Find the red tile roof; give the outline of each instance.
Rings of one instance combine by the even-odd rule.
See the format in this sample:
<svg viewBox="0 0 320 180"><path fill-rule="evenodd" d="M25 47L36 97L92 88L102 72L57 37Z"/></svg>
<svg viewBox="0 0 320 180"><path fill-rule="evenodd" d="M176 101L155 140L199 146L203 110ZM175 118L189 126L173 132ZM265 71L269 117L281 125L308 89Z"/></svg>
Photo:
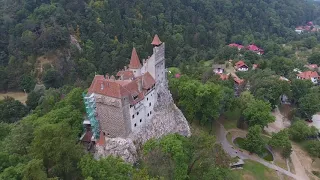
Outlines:
<svg viewBox="0 0 320 180"><path fill-rule="evenodd" d="M238 68L242 68L240 67L246 66L248 69L248 66L243 62L245 61L240 60L242 61L237 61L239 62L235 63L235 66Z"/></svg>
<svg viewBox="0 0 320 180"><path fill-rule="evenodd" d="M237 77L234 77L234 81L238 84L240 84L244 82L245 81Z"/></svg>
<svg viewBox="0 0 320 180"><path fill-rule="evenodd" d="M145 72L145 74L141 76L142 80L142 84L144 89L146 89L146 90L151 88L156 83L154 79L148 71L146 74Z"/></svg>
<svg viewBox="0 0 320 180"><path fill-rule="evenodd" d="M88 91L88 93L95 93L99 94L116 98L121 98L128 95L129 93L128 91L123 88L120 84L116 82L116 80L109 79L105 79L104 76L100 75L96 75Z"/></svg>
<svg viewBox="0 0 320 180"><path fill-rule="evenodd" d="M227 46L232 47L236 47L240 49L244 48L244 46L239 44L233 43L232 43Z"/></svg>
<svg viewBox="0 0 320 180"><path fill-rule="evenodd" d="M162 43L157 34L154 36L154 38L151 44L155 46L158 46Z"/></svg>
<svg viewBox="0 0 320 180"><path fill-rule="evenodd" d="M133 71L127 70L125 71L119 71L116 76L118 77L122 77L122 80L126 80L134 78L134 74Z"/></svg>
<svg viewBox="0 0 320 180"><path fill-rule="evenodd" d="M229 79L229 74L220 74L219 73L220 77L221 80L225 80Z"/></svg>
<svg viewBox="0 0 320 180"><path fill-rule="evenodd" d="M129 67L129 68L133 69L137 69L141 68L142 65L141 64L135 48L133 48L130 62Z"/></svg>
<svg viewBox="0 0 320 180"><path fill-rule="evenodd" d="M298 76L303 79L304 79L319 78L319 74L317 72L313 71L305 71L307 72L303 72L297 75Z"/></svg>
<svg viewBox="0 0 320 180"><path fill-rule="evenodd" d="M143 75L131 80L113 80L108 78L104 78L104 76L100 75L96 75L88 91L89 94L94 93L116 98L122 98L128 96L138 96L138 101L133 99L132 98L131 103L135 103L143 99L144 97L144 93L146 93L148 89L152 88L155 84L156 83L154 79L149 72L148 72ZM139 90L139 83L141 83L141 87Z"/></svg>

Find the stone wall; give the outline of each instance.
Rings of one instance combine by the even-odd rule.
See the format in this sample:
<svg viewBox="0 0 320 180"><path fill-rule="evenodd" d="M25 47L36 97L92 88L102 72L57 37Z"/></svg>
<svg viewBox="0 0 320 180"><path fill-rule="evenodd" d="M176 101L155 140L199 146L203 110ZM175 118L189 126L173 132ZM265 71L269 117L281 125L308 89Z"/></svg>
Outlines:
<svg viewBox="0 0 320 180"><path fill-rule="evenodd" d="M173 133L177 133L189 137L191 133L188 123L183 114L178 107L174 104L170 93L165 84L160 84L157 92L161 95L154 109L154 115L151 121L146 124L140 131L136 133L132 132L126 139L122 138L106 138L106 142L104 146L96 146L96 150L95 155L97 158L104 157L109 155L118 156L130 163L133 163L137 161L137 149L148 140L152 138L160 138L168 134Z"/></svg>
<svg viewBox="0 0 320 180"><path fill-rule="evenodd" d="M103 96L99 95L95 95L96 101L96 107L97 117L96 115L97 120L99 120L101 130L105 133L106 136L111 137L126 137L128 133L128 126L125 120L124 113L126 109L125 110L122 104L123 102L119 99Z"/></svg>

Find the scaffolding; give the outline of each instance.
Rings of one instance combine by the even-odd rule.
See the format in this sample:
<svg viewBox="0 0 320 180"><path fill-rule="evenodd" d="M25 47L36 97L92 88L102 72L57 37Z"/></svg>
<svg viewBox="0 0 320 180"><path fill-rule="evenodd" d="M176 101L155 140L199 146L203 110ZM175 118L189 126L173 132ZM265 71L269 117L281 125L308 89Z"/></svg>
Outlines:
<svg viewBox="0 0 320 180"><path fill-rule="evenodd" d="M85 105L86 113L88 120L90 121L91 129L92 130L94 139L99 139L100 134L99 131L99 124L96 118L96 105L95 103L94 94L92 94L89 96L86 95L88 94L82 93Z"/></svg>

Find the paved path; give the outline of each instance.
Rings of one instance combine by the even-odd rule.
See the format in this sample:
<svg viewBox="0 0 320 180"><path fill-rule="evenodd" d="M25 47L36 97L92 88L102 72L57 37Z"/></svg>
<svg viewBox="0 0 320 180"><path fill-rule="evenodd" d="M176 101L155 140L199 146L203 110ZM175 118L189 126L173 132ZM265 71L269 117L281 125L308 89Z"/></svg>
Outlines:
<svg viewBox="0 0 320 180"><path fill-rule="evenodd" d="M294 174L286 170L268 162L262 159L252 155L250 155L244 152L241 152L233 148L233 147L228 141L226 137L227 133L223 125L221 124L220 123L220 128L218 128L217 137L217 139L221 144L223 148L231 157L235 157L237 156L242 159L249 159L260 163L268 167L286 175L298 180L305 180L300 178Z"/></svg>

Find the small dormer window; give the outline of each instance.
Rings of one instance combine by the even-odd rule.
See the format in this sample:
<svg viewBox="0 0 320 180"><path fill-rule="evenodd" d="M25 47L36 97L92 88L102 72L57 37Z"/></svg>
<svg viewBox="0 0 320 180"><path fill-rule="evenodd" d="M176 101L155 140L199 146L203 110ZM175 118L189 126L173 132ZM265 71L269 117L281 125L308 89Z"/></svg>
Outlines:
<svg viewBox="0 0 320 180"><path fill-rule="evenodd" d="M135 113L138 115L139 115L139 112Z"/></svg>
<svg viewBox="0 0 320 180"><path fill-rule="evenodd" d="M102 82L101 84L101 90L105 89L104 88L104 84Z"/></svg>
<svg viewBox="0 0 320 180"><path fill-rule="evenodd" d="M136 100L138 97L139 96L134 96L134 100Z"/></svg>

